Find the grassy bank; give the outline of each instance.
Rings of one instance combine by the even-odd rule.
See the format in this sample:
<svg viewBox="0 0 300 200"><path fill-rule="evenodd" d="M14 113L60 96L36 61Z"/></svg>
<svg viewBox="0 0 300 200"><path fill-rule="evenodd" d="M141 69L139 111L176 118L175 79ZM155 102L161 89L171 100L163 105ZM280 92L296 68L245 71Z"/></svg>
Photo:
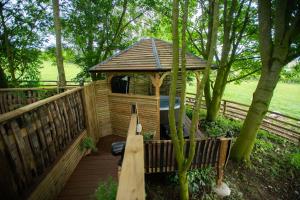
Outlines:
<svg viewBox="0 0 300 200"><path fill-rule="evenodd" d="M41 78L42 82L44 80L50 81L48 80L57 80L58 74L56 64L51 61L43 61L41 71L40 69L41 74ZM80 68L75 64L65 62L64 65L66 77L66 80L69 81L76 77L76 75L80 72Z"/></svg>
<svg viewBox="0 0 300 200"><path fill-rule="evenodd" d="M287 115L300 118L300 84L277 83L278 84L274 92L274 95L272 99L271 104L269 109L273 111L279 112ZM253 93L257 85L257 81L245 81L240 84L228 84L224 93L224 99L230 100L250 105L252 98ZM195 93L195 84L191 84L193 85L188 85L188 92Z"/></svg>

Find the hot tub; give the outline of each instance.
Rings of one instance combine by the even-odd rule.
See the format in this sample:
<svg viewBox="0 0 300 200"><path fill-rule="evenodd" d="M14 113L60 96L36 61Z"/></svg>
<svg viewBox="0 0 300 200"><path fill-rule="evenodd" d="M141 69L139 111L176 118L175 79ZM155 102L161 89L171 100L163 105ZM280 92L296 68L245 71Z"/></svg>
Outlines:
<svg viewBox="0 0 300 200"><path fill-rule="evenodd" d="M160 96L160 124L163 125L168 125L169 123L168 117L169 107L169 96ZM178 97L176 97L175 104L175 118L176 122L178 122L178 118L180 105L180 98Z"/></svg>

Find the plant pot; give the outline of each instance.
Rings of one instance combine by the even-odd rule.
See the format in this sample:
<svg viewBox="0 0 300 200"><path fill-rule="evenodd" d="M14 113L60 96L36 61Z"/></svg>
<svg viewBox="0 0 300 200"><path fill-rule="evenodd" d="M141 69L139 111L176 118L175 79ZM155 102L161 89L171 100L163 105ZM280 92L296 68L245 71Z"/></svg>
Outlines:
<svg viewBox="0 0 300 200"><path fill-rule="evenodd" d="M84 156L87 156L91 154L91 149L87 149L85 152Z"/></svg>

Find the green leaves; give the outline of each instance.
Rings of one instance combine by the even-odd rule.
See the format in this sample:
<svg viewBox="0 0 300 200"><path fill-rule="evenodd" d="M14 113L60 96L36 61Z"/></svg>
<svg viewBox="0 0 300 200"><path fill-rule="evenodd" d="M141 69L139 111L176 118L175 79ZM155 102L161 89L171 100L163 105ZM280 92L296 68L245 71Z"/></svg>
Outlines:
<svg viewBox="0 0 300 200"><path fill-rule="evenodd" d="M129 0L122 1L120 0L116 1L110 0L94 0L96 1L88 0L76 0L69 2L69 7L66 11L66 16L64 20L65 34L66 38L70 44L72 44L76 54L76 58L75 63L80 65L82 69L82 73L79 74L77 78L89 77L88 69L93 66L105 60L115 52L124 49L137 39L135 32L137 31L136 28L139 28L139 20L143 15L145 11L143 7L139 7L137 2Z"/></svg>
<svg viewBox="0 0 300 200"><path fill-rule="evenodd" d="M114 200L116 199L117 191L117 186L118 188L117 182L112 179L110 176L107 182L100 182L98 187L95 193L95 196L97 200Z"/></svg>
<svg viewBox="0 0 300 200"><path fill-rule="evenodd" d="M290 156L290 164L294 167L296 167L294 168L300 170L300 152L296 153L295 153Z"/></svg>
<svg viewBox="0 0 300 200"><path fill-rule="evenodd" d="M33 1L8 1L0 3L0 65L7 75L8 80L13 82L13 84L17 84L16 81L20 79L25 80L39 80L40 50L42 43L45 38L42 38L43 32L48 27L47 18L47 14L44 8L43 9L44 4L37 0Z"/></svg>

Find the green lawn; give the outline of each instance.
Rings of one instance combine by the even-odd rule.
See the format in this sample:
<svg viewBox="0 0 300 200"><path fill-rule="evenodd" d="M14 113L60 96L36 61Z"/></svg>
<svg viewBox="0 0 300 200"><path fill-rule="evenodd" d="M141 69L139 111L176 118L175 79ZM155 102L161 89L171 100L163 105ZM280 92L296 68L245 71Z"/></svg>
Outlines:
<svg viewBox="0 0 300 200"><path fill-rule="evenodd" d="M57 70L56 64L51 61L43 61L42 65L42 69L40 70L41 74L41 78L42 82L44 80L50 81L48 80L57 80L58 73ZM74 78L80 72L80 68L75 64L69 63L64 62L65 73L66 75L66 80L69 81Z"/></svg>
<svg viewBox="0 0 300 200"><path fill-rule="evenodd" d="M287 115L296 117L300 117L300 84L296 84L278 83L270 106L270 110L282 113ZM257 85L257 81L246 81L239 84L228 84L226 88L225 93L223 98L229 100L247 104L249 105L252 99L252 95ZM57 70L56 65L49 61L43 61L41 72L41 80L57 80ZM80 71L79 67L77 65L69 63L64 63L65 68L66 78L69 81L75 77ZM195 93L195 85L193 84L187 87L188 92L192 92Z"/></svg>
<svg viewBox="0 0 300 200"><path fill-rule="evenodd" d="M269 109L273 111L280 112L280 113L295 117L300 117L300 84L296 84L278 83L273 96L270 107ZM223 99L230 100L250 105L252 98L252 96L257 84L257 81L246 81L239 84L228 84L225 90ZM188 92L195 92L195 84L187 86Z"/></svg>

